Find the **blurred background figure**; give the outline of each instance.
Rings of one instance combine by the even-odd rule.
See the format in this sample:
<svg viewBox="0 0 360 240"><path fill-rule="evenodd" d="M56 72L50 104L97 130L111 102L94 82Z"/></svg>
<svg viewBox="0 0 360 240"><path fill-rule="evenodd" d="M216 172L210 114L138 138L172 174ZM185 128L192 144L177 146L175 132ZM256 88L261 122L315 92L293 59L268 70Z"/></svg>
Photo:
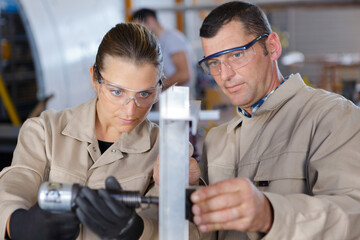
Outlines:
<svg viewBox="0 0 360 240"><path fill-rule="evenodd" d="M194 84L194 75L193 71L194 65L192 62L192 51L191 46L184 34L176 29L171 29L163 27L159 22L155 11L147 8L143 8L134 12L132 18L133 22L143 25L154 33L159 39L164 58L164 73L167 80L164 81L164 87L165 89L176 83L179 86L188 86L193 90Z"/></svg>

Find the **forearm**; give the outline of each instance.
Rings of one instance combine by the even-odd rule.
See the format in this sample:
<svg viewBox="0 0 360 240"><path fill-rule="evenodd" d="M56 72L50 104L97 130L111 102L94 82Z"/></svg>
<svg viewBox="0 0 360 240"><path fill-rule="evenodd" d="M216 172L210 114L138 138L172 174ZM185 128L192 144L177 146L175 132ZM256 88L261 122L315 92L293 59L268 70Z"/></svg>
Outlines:
<svg viewBox="0 0 360 240"><path fill-rule="evenodd" d="M1 237L2 235L5 240L6 233L10 238L10 219L11 215L15 210L19 208L13 204L3 204L6 206L2 206L0 209L0 224L1 224L0 235ZM1 205L3 205L2 203Z"/></svg>
<svg viewBox="0 0 360 240"><path fill-rule="evenodd" d="M303 194L282 195L273 193L264 193L272 204L274 211L274 221L272 226L266 237L270 239L306 239L310 240L321 239L351 239L351 236L359 236L360 232L358 227L356 227L356 219L360 219L360 204L349 197L339 195L332 197L328 196L323 198L310 196ZM338 199L342 203L339 207L338 203L333 202L333 199ZM349 209L348 212L344 209Z"/></svg>
<svg viewBox="0 0 360 240"><path fill-rule="evenodd" d="M32 182L28 179L24 179L24 182L20 183L20 182L10 180L14 177L10 177L10 174L1 177L0 182L0 203L1 201L0 208L0 225L1 227L0 232L0 236L5 236L5 230L8 229L9 220L9 216L17 209L22 208L26 209L30 207L35 202L29 202L33 200L36 201L36 194L32 196L30 187L23 188L19 187L25 182ZM18 176L15 174L11 174L12 176ZM33 180L37 179L33 176Z"/></svg>
<svg viewBox="0 0 360 240"><path fill-rule="evenodd" d="M10 216L7 221L6 226L6 234L11 240L10 229L10 220L11 216Z"/></svg>

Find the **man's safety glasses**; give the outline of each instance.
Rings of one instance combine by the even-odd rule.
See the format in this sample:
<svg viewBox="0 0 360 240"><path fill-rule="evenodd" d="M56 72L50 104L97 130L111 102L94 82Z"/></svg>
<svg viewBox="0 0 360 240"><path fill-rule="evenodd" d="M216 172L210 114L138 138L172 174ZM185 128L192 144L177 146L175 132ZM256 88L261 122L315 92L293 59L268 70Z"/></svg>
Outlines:
<svg viewBox="0 0 360 240"><path fill-rule="evenodd" d="M269 34L265 33L254 39L254 40L243 46L238 47L225 50L212 54L204 58L197 63L202 67L206 74L214 76L221 74L221 62L228 68L234 70L238 69L248 64L252 60L256 53L252 46L258 41L263 38L268 36ZM216 59L222 55L222 60Z"/></svg>
<svg viewBox="0 0 360 240"><path fill-rule="evenodd" d="M114 104L122 106L128 104L133 98L136 105L141 108L145 108L149 107L158 101L160 93L163 87L162 79L160 79L155 87L143 90L134 90L125 88L109 82L103 79L98 69L95 65L94 67L96 73L98 82L100 85L100 92L104 94L107 99Z"/></svg>

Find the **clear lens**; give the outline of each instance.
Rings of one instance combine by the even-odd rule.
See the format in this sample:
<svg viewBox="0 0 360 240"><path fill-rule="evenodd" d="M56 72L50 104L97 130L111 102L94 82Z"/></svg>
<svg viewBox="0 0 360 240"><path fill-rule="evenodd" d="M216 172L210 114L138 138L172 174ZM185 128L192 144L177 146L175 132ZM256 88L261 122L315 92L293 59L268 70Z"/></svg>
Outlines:
<svg viewBox="0 0 360 240"><path fill-rule="evenodd" d="M161 92L161 86L159 83L157 87L149 89L139 91L123 88L118 87L113 85L113 84L102 81L101 86L101 91L108 100L113 103L119 105L124 105L133 99L138 107L145 108L149 107L157 101L158 101L160 90Z"/></svg>
<svg viewBox="0 0 360 240"><path fill-rule="evenodd" d="M249 49L243 50L236 50L229 52L223 54L215 58L212 58L202 62L201 66L207 75L208 74L214 76L219 75L221 72L222 64L229 68L233 70L236 70L246 65L253 59L256 54L255 50L251 46Z"/></svg>

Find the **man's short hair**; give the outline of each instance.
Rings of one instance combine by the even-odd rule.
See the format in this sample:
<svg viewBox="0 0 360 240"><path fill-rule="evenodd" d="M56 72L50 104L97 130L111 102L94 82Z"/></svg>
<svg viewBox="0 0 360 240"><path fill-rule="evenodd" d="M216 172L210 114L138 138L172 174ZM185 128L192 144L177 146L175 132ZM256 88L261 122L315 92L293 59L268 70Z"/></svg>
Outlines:
<svg viewBox="0 0 360 240"><path fill-rule="evenodd" d="M207 38L211 38L215 36L222 26L232 21L238 21L242 23L247 34L253 35L256 37L262 35L260 34L268 33L268 34L272 32L271 27L265 14L259 7L254 4L248 2L234 1L223 4L212 10L208 16L204 20L200 30L200 37Z"/></svg>
<svg viewBox="0 0 360 240"><path fill-rule="evenodd" d="M155 11L151 9L146 8L142 8L134 12L132 15L131 21L137 20L141 22L146 22L146 20L148 17L152 17L156 19L157 21L157 16Z"/></svg>

